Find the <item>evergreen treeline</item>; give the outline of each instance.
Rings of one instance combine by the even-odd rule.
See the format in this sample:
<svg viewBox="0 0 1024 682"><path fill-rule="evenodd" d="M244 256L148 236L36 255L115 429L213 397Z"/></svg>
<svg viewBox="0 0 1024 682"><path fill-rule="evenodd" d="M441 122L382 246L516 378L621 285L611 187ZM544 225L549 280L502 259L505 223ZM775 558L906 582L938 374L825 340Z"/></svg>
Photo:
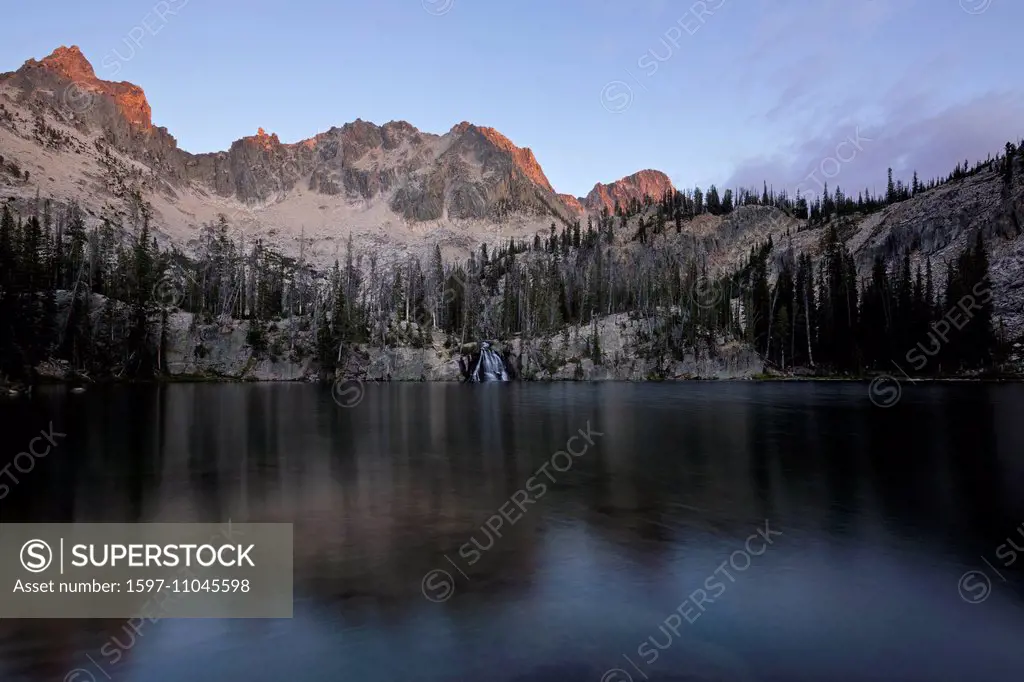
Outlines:
<svg viewBox="0 0 1024 682"><path fill-rule="evenodd" d="M979 231L975 244L947 267L942 288L935 285L931 260L912 269L909 251L889 269L879 257L874 263L870 277L860 282L852 255L839 238L835 224L827 226L822 238L822 257L816 267L808 253L794 259L786 253L774 286L768 286L767 263L773 248L772 240L750 254L749 264L722 284L742 291L743 325L748 339L770 364L778 368L819 366L832 372L857 373L898 369L908 373L950 372L991 367L999 346L993 327L993 309L987 254Z"/></svg>
<svg viewBox="0 0 1024 682"><path fill-rule="evenodd" d="M55 217L51 201L45 201L39 211L25 220L15 219L7 204L0 211L0 374L23 378L34 366L51 357L64 357L78 366L120 367L134 375L151 373L153 358L148 337L148 315L151 311L155 278L164 260L149 232L149 215L143 210L137 215L139 228L130 239L107 222L87 233L83 214L75 206ZM116 318L108 306L101 338L93 338L93 328L85 322L90 313L92 294L99 294L124 303L127 315ZM57 319L56 292L66 291L72 300L64 319ZM129 354L115 358L114 348L128 347Z"/></svg>

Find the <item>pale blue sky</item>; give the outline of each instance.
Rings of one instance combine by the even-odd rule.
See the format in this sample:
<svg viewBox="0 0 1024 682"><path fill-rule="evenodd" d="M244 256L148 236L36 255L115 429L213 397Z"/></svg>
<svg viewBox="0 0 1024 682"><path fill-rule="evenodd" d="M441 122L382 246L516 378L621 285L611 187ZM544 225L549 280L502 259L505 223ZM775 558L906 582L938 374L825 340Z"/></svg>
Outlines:
<svg viewBox="0 0 1024 682"><path fill-rule="evenodd" d="M517 0L511 3L476 0L164 0L48 1L5 5L0 71L14 70L29 57L42 58L59 45L79 44L101 78L132 81L145 89L157 124L166 126L186 151L217 151L262 126L290 143L357 118L380 123L401 118L426 131L443 133L462 120L494 127L521 146L532 148L556 190L576 195L642 168L663 169L678 186L776 183L793 187L815 168L849 190L884 185L886 166L927 176L951 170L957 159L981 157L1024 135L1024 89L1019 52L1024 3L1017 0L653 0ZM835 150L860 127L859 144Z"/></svg>

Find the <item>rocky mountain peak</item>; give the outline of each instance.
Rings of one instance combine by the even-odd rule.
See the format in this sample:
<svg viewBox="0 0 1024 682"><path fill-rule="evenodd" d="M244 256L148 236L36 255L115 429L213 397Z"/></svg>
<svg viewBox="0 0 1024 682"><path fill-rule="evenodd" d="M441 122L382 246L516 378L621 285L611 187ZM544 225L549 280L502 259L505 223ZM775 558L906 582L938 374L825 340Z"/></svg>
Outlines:
<svg viewBox="0 0 1024 682"><path fill-rule="evenodd" d="M659 200L666 191L671 191L675 189L669 177L661 171L650 169L645 169L608 184L597 183L591 191L583 201L583 205L590 210L599 211L606 208L610 211L614 210L615 203L625 206L634 199L642 202L646 196Z"/></svg>
<svg viewBox="0 0 1024 682"><path fill-rule="evenodd" d="M280 144L280 140L276 133L267 133L265 129L261 127L259 127L256 135L244 139L252 142L265 149L269 149Z"/></svg>
<svg viewBox="0 0 1024 682"><path fill-rule="evenodd" d="M421 139L419 131L409 123L405 121L392 121L385 124L381 127L381 134L384 148L389 150L397 148L404 141L409 141L415 144Z"/></svg>
<svg viewBox="0 0 1024 682"><path fill-rule="evenodd" d="M55 71L66 78L75 81L93 82L97 80L93 67L77 45L73 45L69 47L61 46L54 50L51 54L40 61L30 60L26 65L34 63L51 70Z"/></svg>
<svg viewBox="0 0 1024 682"><path fill-rule="evenodd" d="M142 87L126 82L111 82L97 78L92 65L77 45L59 47L42 60L28 59L18 71L10 74L0 74L0 81L10 81L27 95L49 101L52 106L71 112L81 120L94 123L100 129L118 128L120 124L148 133L152 127L151 109ZM122 121L115 120L119 115Z"/></svg>
<svg viewBox="0 0 1024 682"><path fill-rule="evenodd" d="M492 127L479 126L463 121L452 128L451 132L461 136L469 134L476 134L495 148L510 156L516 168L532 182L546 191L554 193L554 190L530 148L522 148L517 146L501 133Z"/></svg>

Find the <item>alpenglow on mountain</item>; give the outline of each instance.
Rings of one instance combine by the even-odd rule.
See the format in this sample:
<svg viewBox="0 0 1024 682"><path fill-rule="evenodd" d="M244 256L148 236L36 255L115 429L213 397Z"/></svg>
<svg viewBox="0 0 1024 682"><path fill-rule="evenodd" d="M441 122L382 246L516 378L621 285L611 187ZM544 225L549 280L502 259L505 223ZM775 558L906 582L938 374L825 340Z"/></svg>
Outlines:
<svg viewBox="0 0 1024 682"><path fill-rule="evenodd" d="M151 108L141 87L134 84L101 80L78 47L61 47L39 62L31 58L18 71L0 74L0 152L28 178L21 183L5 179L4 194L28 201L38 193L65 202L76 201L94 216L127 217L132 200L150 205L154 227L173 240L186 242L198 226L228 215L230 224L294 250L300 234L313 246L312 253L331 258L335 244L352 232L361 243L387 241L398 250L427 240L460 249L475 247L479 242L528 237L555 222L560 227L586 214L673 189L667 175L648 169L609 184L598 183L586 198L557 194L530 148L519 147L493 128L462 122L440 135L420 131L404 120L378 125L358 119L290 145L262 129L231 144L226 152L192 154L180 149L168 129L153 125Z"/></svg>

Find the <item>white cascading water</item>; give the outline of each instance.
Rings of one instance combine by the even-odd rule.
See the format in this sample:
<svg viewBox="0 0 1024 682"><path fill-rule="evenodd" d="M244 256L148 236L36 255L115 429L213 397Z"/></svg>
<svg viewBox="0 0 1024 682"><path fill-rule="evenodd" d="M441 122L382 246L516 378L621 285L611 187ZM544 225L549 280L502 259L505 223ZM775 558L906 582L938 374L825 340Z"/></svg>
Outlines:
<svg viewBox="0 0 1024 682"><path fill-rule="evenodd" d="M490 348L490 344L485 342L481 344L480 354L475 367L471 375L471 381L478 382L500 381L505 382L509 380L505 366L500 355Z"/></svg>

